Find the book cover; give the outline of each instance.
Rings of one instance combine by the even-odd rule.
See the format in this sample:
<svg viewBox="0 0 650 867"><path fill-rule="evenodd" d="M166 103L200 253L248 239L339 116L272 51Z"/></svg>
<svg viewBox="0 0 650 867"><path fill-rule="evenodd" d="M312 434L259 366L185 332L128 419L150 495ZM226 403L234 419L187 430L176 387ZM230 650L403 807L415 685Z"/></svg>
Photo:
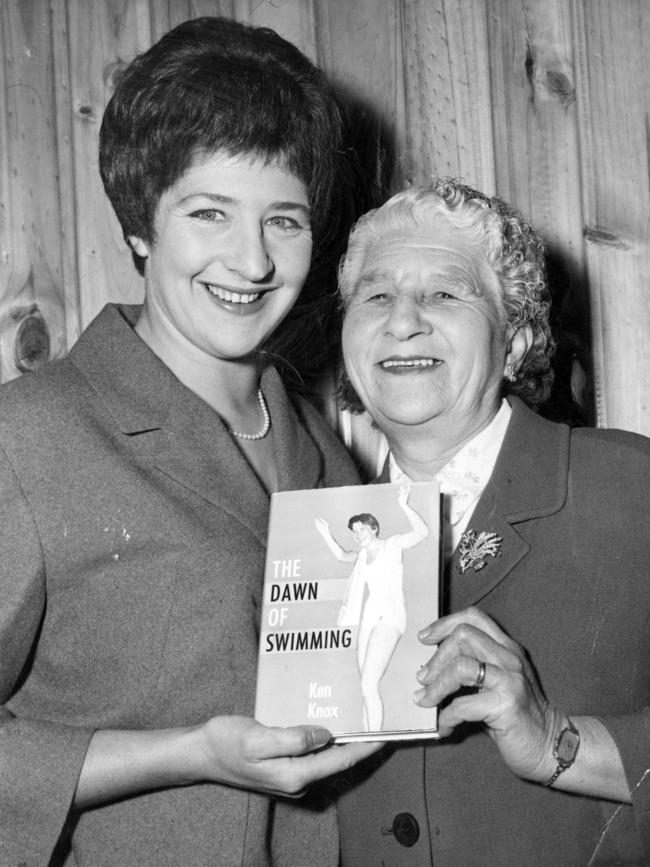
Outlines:
<svg viewBox="0 0 650 867"><path fill-rule="evenodd" d="M437 482L409 484L380 484L273 493L271 503L259 652L256 719L268 726L323 725L331 731L336 741L413 739L436 736L436 709L416 706L412 696L419 687L415 672L430 658L432 650L418 642L417 632L439 616L440 496Z"/></svg>

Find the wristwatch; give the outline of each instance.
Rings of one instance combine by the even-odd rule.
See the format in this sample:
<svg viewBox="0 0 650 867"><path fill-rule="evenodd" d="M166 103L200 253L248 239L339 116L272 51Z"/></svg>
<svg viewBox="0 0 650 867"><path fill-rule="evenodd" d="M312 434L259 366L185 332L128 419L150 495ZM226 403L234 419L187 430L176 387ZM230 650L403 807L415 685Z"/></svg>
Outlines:
<svg viewBox="0 0 650 867"><path fill-rule="evenodd" d="M571 767L576 758L580 743L580 736L578 731L567 716L567 727L563 728L555 741L553 753L558 762L556 769L551 778L543 784L548 787L552 786L560 775L566 770Z"/></svg>

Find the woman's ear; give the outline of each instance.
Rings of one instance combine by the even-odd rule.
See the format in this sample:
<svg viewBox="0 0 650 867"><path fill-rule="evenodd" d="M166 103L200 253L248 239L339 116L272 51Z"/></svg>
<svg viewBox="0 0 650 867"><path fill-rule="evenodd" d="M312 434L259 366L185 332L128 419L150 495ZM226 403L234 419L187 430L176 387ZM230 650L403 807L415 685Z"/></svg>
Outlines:
<svg viewBox="0 0 650 867"><path fill-rule="evenodd" d="M141 258L147 258L149 255L149 251L148 246L145 241L138 237L131 234L128 238L129 247Z"/></svg>
<svg viewBox="0 0 650 867"><path fill-rule="evenodd" d="M515 328L511 334L508 343L508 349L505 360L504 374L508 379L510 374L517 373L525 357L532 346L533 342L533 334L532 327L527 324Z"/></svg>

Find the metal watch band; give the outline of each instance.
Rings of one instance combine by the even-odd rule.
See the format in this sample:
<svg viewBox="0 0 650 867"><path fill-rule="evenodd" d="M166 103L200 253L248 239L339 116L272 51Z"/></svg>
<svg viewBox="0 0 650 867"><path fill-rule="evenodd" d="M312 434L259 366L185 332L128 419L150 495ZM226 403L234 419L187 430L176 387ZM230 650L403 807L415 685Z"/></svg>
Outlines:
<svg viewBox="0 0 650 867"><path fill-rule="evenodd" d="M566 770L571 767L575 760L575 757L569 761L562 760L557 755L558 745L563 732L567 730L578 736L578 746L579 744L579 733L568 716L567 717L567 726L563 729L561 731L555 741L554 748L554 755L558 760L558 764L554 773L548 780L543 783L544 786L551 787L562 773Z"/></svg>

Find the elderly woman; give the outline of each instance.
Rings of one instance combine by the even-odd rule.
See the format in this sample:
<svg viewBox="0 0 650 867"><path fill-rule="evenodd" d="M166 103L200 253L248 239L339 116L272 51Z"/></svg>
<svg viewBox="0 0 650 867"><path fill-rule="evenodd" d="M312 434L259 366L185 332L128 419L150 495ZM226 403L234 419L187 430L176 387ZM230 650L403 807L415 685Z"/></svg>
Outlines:
<svg viewBox="0 0 650 867"><path fill-rule="evenodd" d="M343 795L340 806L343 865L363 865L554 865L650 863L650 695L650 583L647 579L650 548L647 520L650 441L622 431L575 429L546 421L531 410L549 394L551 347L543 244L527 222L505 203L449 180L403 191L357 223L339 276L345 309L343 343L352 403L361 401L391 446L382 480L439 479L446 496L445 617L423 628L419 638L437 651L418 673L415 700L423 706L439 705L439 742L404 747L369 761Z"/></svg>
<svg viewBox="0 0 650 867"><path fill-rule="evenodd" d="M199 19L182 24L125 69L104 115L99 149L103 181L146 286L143 307L108 306L89 327L66 359L3 388L0 440L0 700L0 863L110 867L297 864L336 864L338 849L333 815L270 800L269 794L292 793L348 765L369 747L324 748L330 733L319 728L267 729L251 720L269 491L353 482L357 476L342 448L308 404L288 393L270 362L269 346L291 348L281 324L300 297L327 227L340 132L338 109L318 72L300 52L273 32L221 19ZM288 334L305 331L306 319Z"/></svg>

